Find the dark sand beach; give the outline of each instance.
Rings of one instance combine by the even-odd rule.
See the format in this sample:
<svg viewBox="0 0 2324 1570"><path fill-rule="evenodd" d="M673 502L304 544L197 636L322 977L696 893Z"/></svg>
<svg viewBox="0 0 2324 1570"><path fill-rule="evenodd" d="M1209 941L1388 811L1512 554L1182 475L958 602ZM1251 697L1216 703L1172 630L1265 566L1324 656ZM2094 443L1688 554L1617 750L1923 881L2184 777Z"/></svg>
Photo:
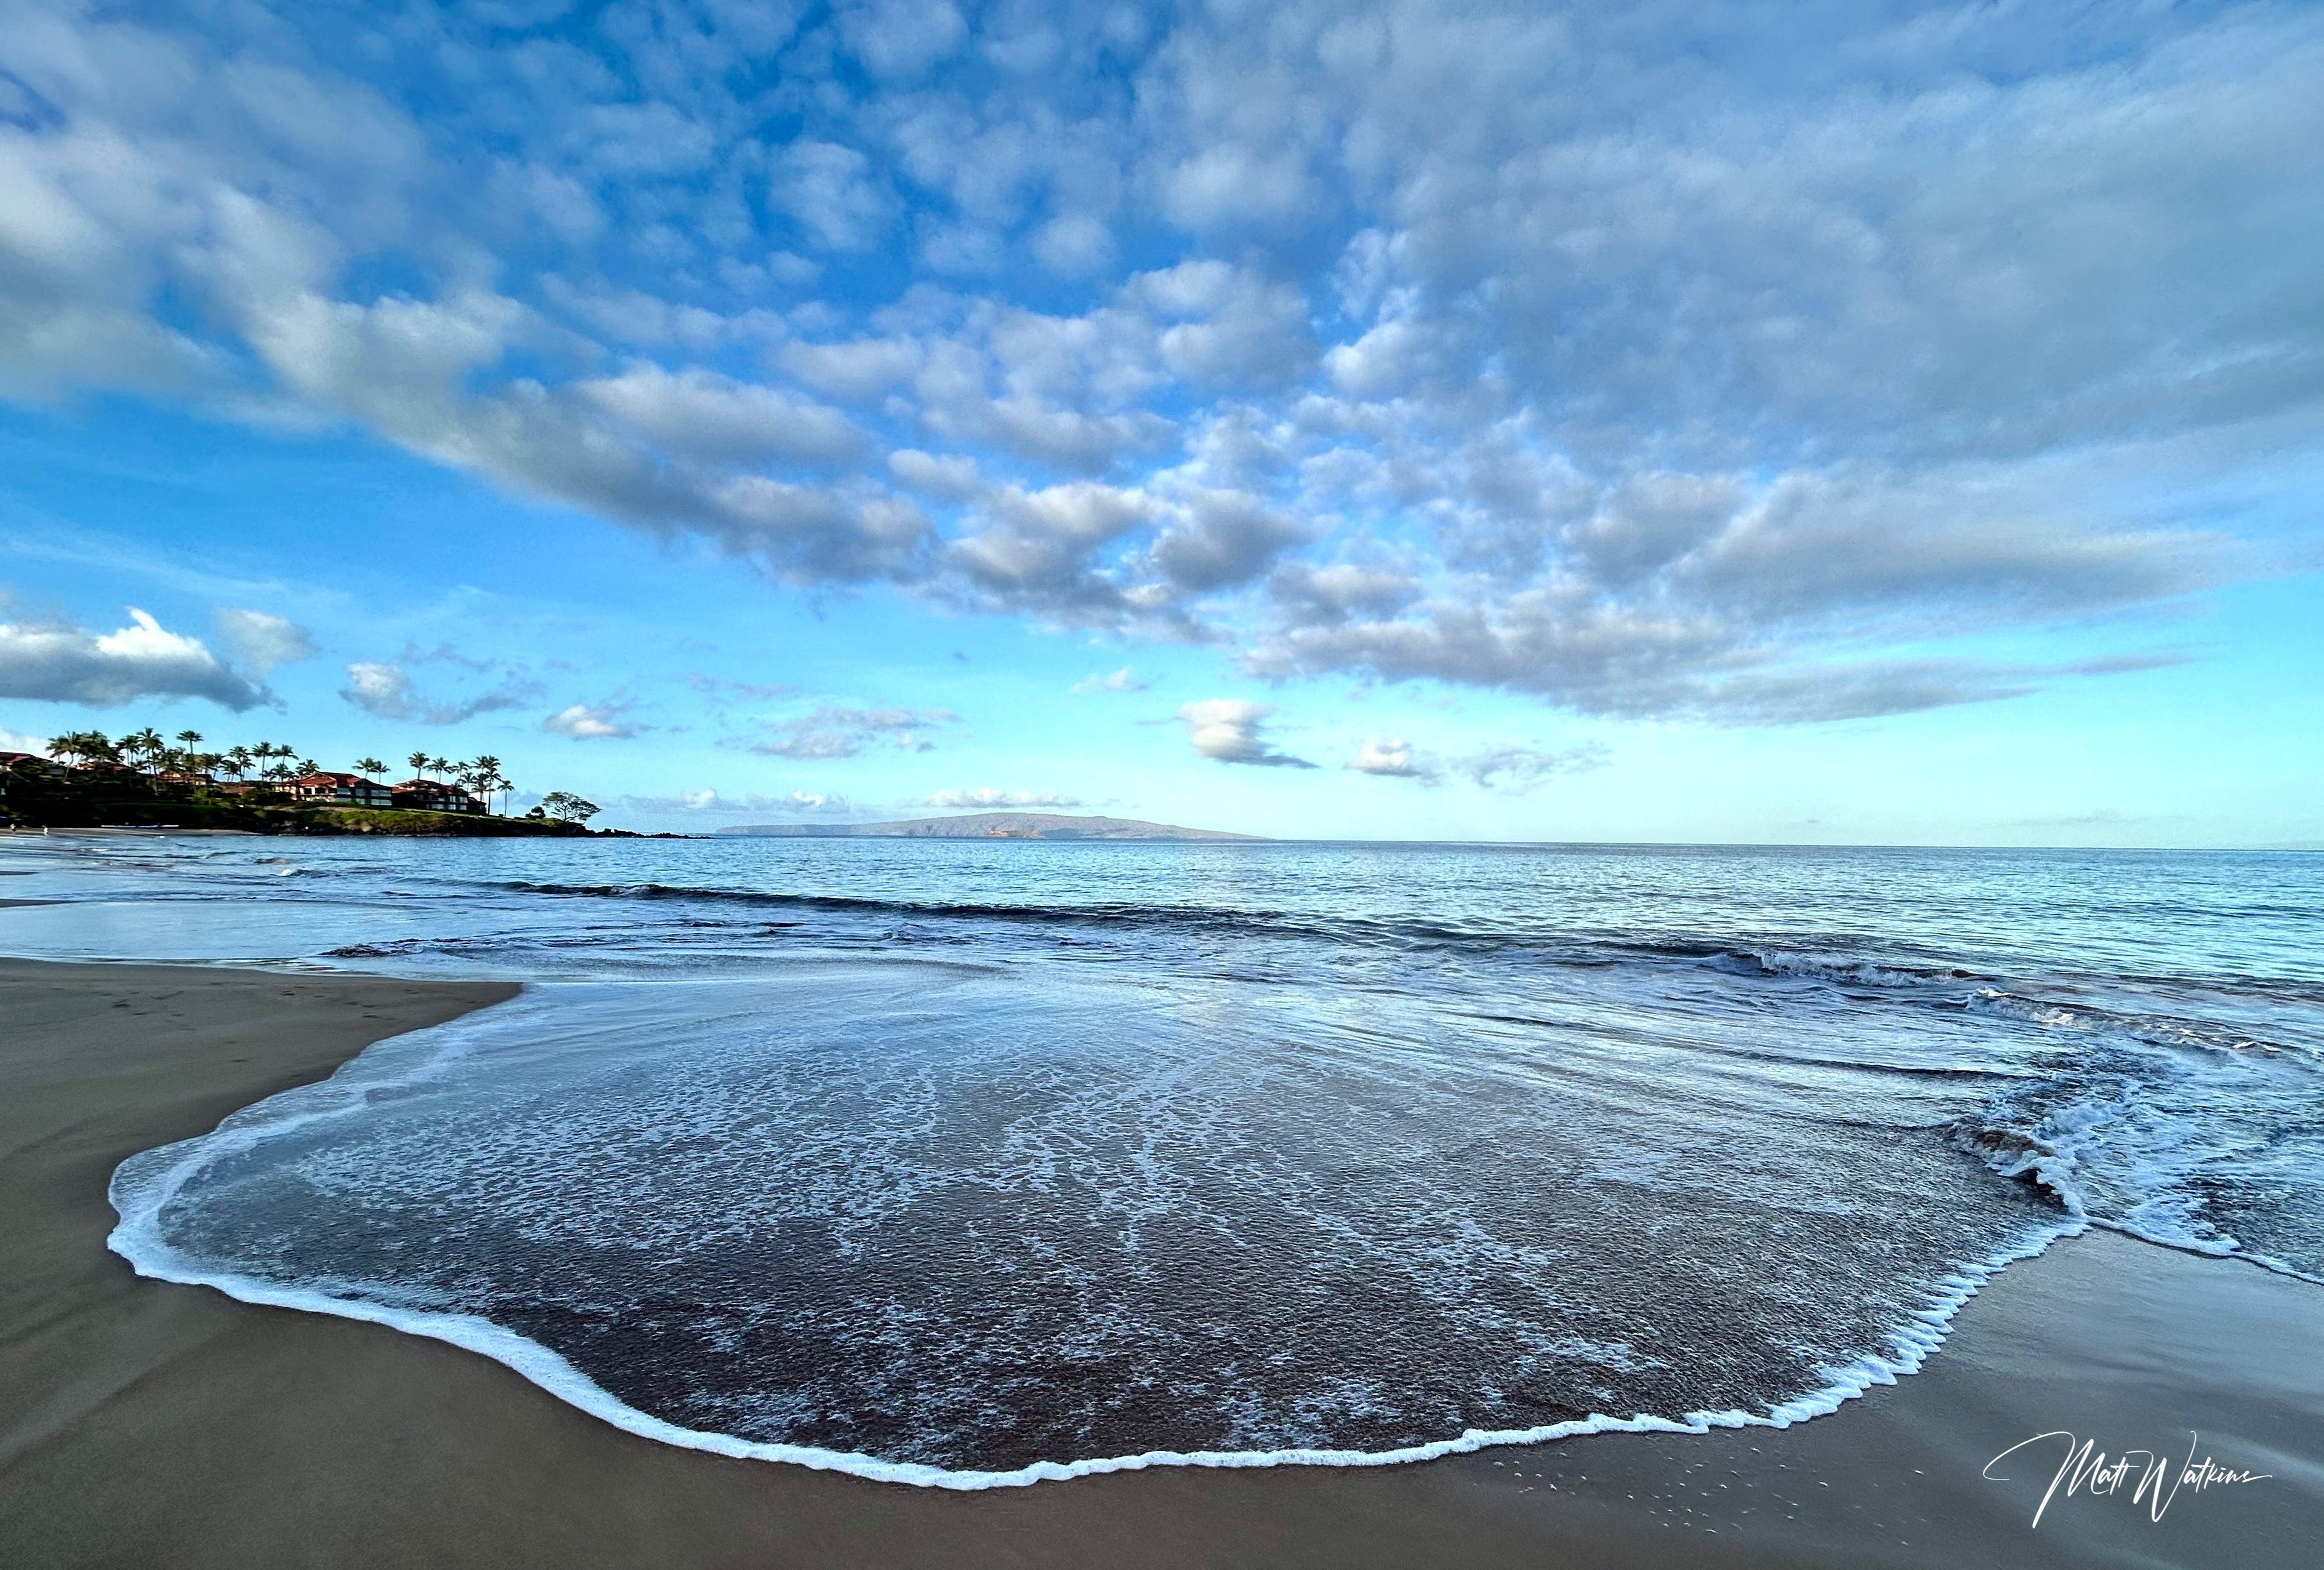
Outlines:
<svg viewBox="0 0 2324 1570"><path fill-rule="evenodd" d="M472 1353L372 1326L238 1303L213 1291L140 1280L106 1249L107 1176L133 1152L201 1132L254 1098L326 1074L368 1042L500 1000L506 987L247 971L0 961L0 1562L9 1565L2282 1565L2311 1562L2324 1533L2324 1289L2099 1233L2012 1268L1969 1305L1924 1372L1806 1425L1692 1437L1612 1435L1384 1469L1157 1470L965 1495L670 1449L612 1428ZM2265 1480L2180 1492L2159 1523L2129 1493L2053 1500L2037 1530L2029 1524L2061 1455L2055 1441L2019 1452L1995 1483L1979 1471L2010 1445L2062 1428L2107 1450L2194 1451Z"/></svg>

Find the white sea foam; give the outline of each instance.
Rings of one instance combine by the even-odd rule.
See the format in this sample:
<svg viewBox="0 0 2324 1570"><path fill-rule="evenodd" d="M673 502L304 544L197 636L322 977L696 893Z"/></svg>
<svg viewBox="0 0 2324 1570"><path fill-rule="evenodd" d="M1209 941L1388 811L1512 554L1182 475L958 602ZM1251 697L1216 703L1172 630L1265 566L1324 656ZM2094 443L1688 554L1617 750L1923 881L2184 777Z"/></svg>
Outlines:
<svg viewBox="0 0 2324 1570"><path fill-rule="evenodd" d="M355 1120L374 1106L456 1073L512 1017L488 1010L448 1025L378 1044L323 1083L293 1090L233 1116L213 1134L134 1157L117 1173L111 1196L121 1218L109 1243L142 1275L214 1288L246 1301L337 1315L458 1345L500 1362L561 1399L626 1430L663 1442L736 1457L785 1462L920 1486L979 1490L1152 1466L1389 1465L1495 1446L1536 1443L1608 1431L1702 1432L1748 1426L1783 1427L1829 1412L1868 1389L1916 1371L1940 1344L1958 1309L1998 1268L2087 1225L2077 1216L2042 1231L2020 1246L1947 1272L1889 1333L1887 1350L1820 1369L1816 1386L1760 1409L1694 1410L1677 1415L1592 1413L1583 1418L1535 1427L1470 1429L1433 1441L1374 1450L1323 1446L1157 1449L1126 1455L1059 1457L1005 1469L949 1467L798 1444L766 1442L673 1422L625 1402L554 1349L478 1315L448 1309L404 1286L349 1281L287 1282L226 1269L180 1251L164 1236L163 1214L208 1168L335 1120ZM1656 1365L1628 1344L1553 1335L1537 1350L1582 1358L1616 1373ZM1167 1180L1144 1198L1106 1190L1102 1207L1120 1211L1131 1230L1178 1202ZM900 1207L936 1175L891 1165L885 1201ZM1512 1268L1549 1268L1553 1260L1524 1261L1489 1238L1472 1235L1466 1245ZM1215 1137L1199 1105L1181 1122L1191 1135ZM671 1132L681 1137L711 1137L715 1125L678 1124ZM555 1005L558 997L535 987L524 1009ZM1142 1117L1177 1116L1164 1103L1148 1102ZM521 1208L526 1202L520 1188L503 1197ZM1351 1249L1372 1246L1351 1234Z"/></svg>
<svg viewBox="0 0 2324 1570"><path fill-rule="evenodd" d="M284 964L344 956L406 971L543 980L521 1003L373 1048L328 1081L245 1109L209 1135L124 1162L113 1244L142 1273L397 1327L477 1350L616 1426L667 1443L934 1487L985 1488L1153 1465L1380 1464L1611 1430L1683 1432L1802 1421L1923 1366L1969 1296L2006 1262L2092 1226L2293 1272L2324 1256L2310 1192L2324 1151L2309 866L2202 861L2013 866L1971 899L1988 861L1872 858L1898 947L1858 935L1887 919L1794 859L1610 855L1603 861L1505 854L1397 860L1339 850L1240 851L1215 885L1199 852L994 858L991 848L819 844L385 846L316 843L286 866L209 840L187 863L111 854L80 906L15 914L14 933L97 934L107 952ZM759 987L844 953L827 990L717 1017L706 977ZM2136 891L2178 923L2179 950L2111 937ZM1154 1403L1120 1395L1120 1367L1164 1373ZM1726 1307L1675 1326L1651 1310L1682 1299ZM2270 878L2266 921L2223 925ZM936 989L927 954L976 966ZM867 986L872 964L924 979ZM1074 926L1095 889L1110 914ZM1942 1146L1958 1128L1983 1166Z"/></svg>
<svg viewBox="0 0 2324 1570"><path fill-rule="evenodd" d="M1471 1430L1436 1441L1381 1451L1322 1448L1172 1451L1037 1463L1010 1470L957 1470L801 1446L749 1441L733 1436L678 1426L628 1406L548 1347L475 1316L420 1311L204 1270L182 1259L161 1240L152 1220L170 1194L116 1195L131 1202L107 1242L142 1276L215 1289L244 1302L337 1316L458 1345L500 1363L558 1398L621 1429L655 1441L733 1458L785 1463L918 1487L975 1492L1155 1467L1253 1468L1284 1466L1371 1467L1424 1462L1493 1447L1530 1445L1609 1432L1695 1434L1751 1427L1783 1428L1836 1411L1849 1400L1918 1372L1945 1340L1960 1308L2006 1264L2040 1254L2056 1239L2085 1232L2087 1223L2065 1224L2034 1244L1967 1266L1947 1279L1938 1295L1895 1332L1893 1352L1824 1370L1829 1383L1764 1411L1697 1411L1674 1419L1647 1414L1604 1415L1523 1429Z"/></svg>

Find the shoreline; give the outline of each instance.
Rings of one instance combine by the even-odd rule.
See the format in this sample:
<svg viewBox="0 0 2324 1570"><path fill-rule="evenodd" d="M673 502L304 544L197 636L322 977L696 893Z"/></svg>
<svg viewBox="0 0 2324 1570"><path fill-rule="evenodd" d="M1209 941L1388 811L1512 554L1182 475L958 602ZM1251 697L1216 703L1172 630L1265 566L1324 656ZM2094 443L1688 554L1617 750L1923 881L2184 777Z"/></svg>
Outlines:
<svg viewBox="0 0 2324 1570"><path fill-rule="evenodd" d="M339 1318L250 1306L209 1290L139 1280L106 1247L106 1180L128 1153L207 1131L226 1114L292 1084L322 1078L371 1042L510 996L509 986L157 966L0 960L0 1171L14 1200L0 1228L20 1278L0 1290L0 1556L10 1563L980 1564L1841 1564L2293 1562L2324 1524L2324 1296L2302 1281L2099 1231L2004 1271L1968 1301L1923 1371L1793 1428L1597 1435L1388 1466L1151 1467L979 1493L922 1489L674 1447L618 1430L492 1363L443 1344ZM2184 1498L2157 1524L2124 1497L2054 1501L2038 1531L2027 1525L2051 1466L2019 1468L2006 1485L1978 1475L1993 1455L2048 1428L2071 1428L2109 1453L2174 1444L2191 1423L2219 1464L2273 1474L2271 1479Z"/></svg>

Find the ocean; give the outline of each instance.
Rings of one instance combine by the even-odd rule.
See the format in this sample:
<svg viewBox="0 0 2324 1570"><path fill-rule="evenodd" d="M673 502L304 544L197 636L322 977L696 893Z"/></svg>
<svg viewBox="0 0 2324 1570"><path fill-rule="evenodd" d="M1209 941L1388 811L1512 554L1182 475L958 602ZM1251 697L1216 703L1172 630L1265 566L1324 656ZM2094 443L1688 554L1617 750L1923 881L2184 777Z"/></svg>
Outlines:
<svg viewBox="0 0 2324 1570"><path fill-rule="evenodd" d="M2092 1225L2324 1281L2324 856L2293 853L783 840L431 841L124 837L0 838L8 895L61 903L0 911L0 951L521 980L513 1002L372 1047L326 1082L279 1095L118 1169L113 1246L143 1273L456 1341L622 1426L674 1443L963 1489L1145 1464L1380 1464L1602 1429L1796 1422L1918 1367L1991 1272Z"/></svg>

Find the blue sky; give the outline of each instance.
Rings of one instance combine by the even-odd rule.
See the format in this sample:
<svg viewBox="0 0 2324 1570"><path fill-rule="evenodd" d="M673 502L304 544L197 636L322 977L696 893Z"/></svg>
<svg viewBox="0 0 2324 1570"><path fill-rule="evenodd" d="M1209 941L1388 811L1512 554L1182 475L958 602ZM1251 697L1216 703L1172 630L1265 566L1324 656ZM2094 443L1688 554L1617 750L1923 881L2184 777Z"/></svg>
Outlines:
<svg viewBox="0 0 2324 1570"><path fill-rule="evenodd" d="M2323 474L2324 13L2305 6L1406 5L78 5L18 0L0 21L0 740L95 726L291 741L323 761L493 752L526 790L575 789L641 829L1047 805L1279 834L1468 838L2192 845L2324 842L2324 648L2316 501Z"/></svg>

